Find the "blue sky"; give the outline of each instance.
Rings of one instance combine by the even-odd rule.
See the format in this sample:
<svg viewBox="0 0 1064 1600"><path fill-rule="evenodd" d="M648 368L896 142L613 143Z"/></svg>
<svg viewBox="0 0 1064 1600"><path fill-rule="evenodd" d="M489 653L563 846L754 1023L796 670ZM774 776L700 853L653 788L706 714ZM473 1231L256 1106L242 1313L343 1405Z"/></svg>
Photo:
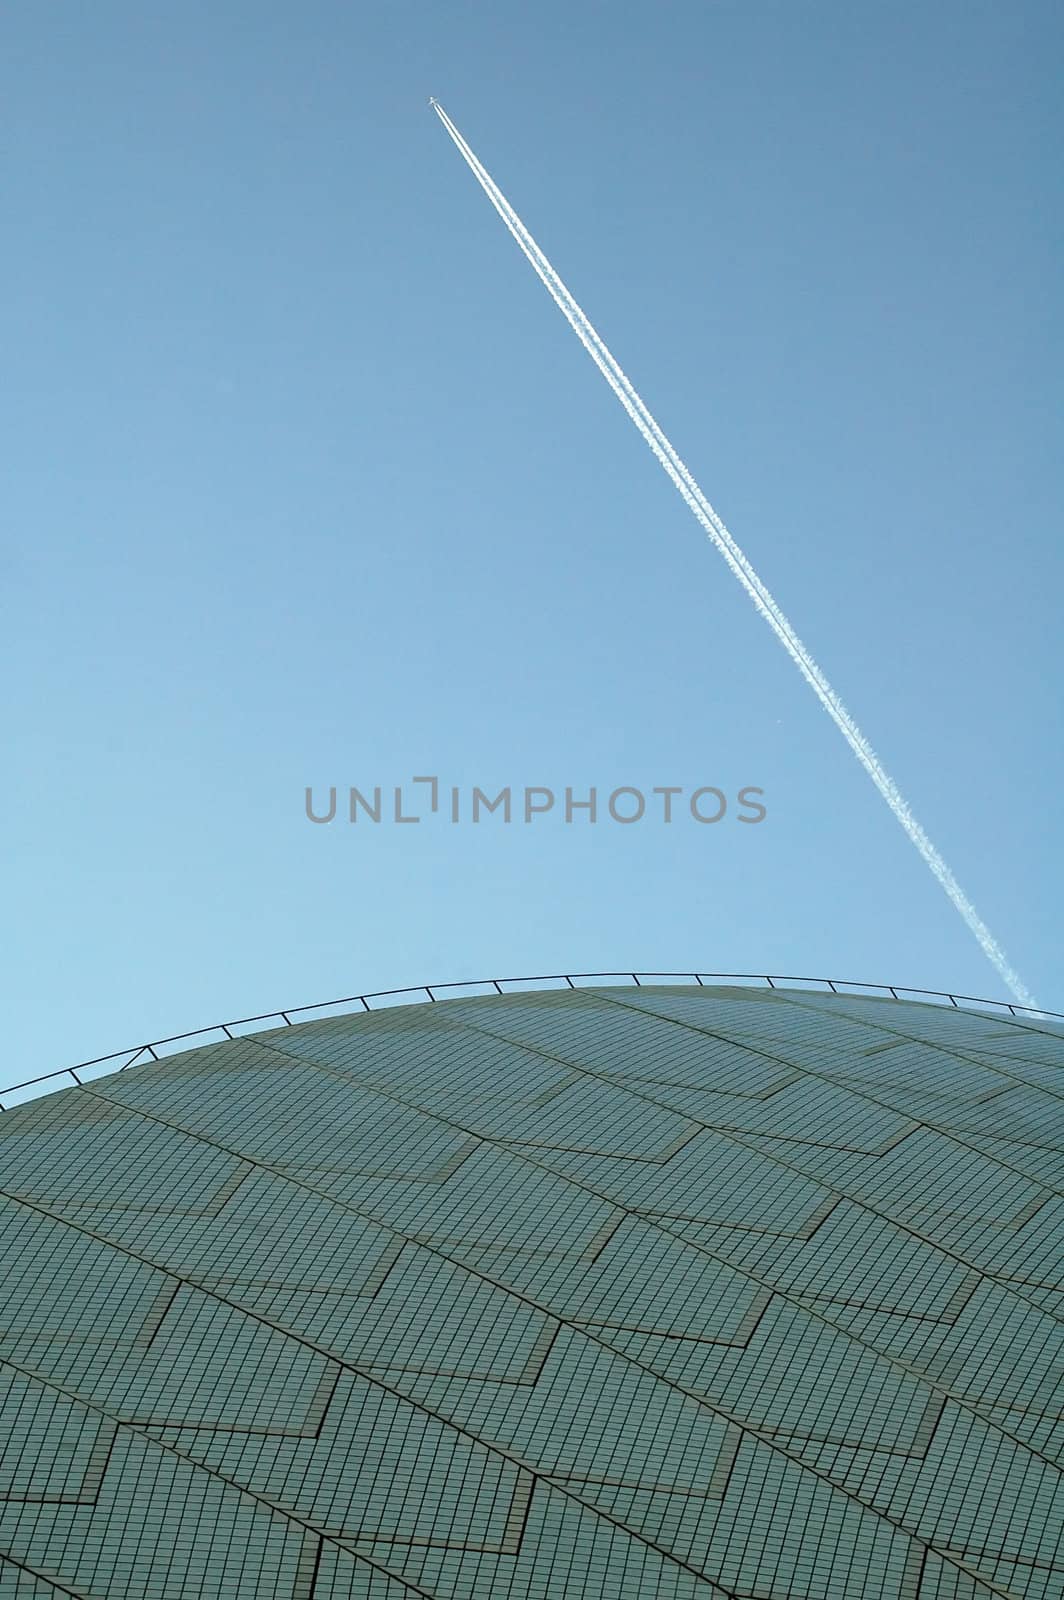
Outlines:
<svg viewBox="0 0 1064 1600"><path fill-rule="evenodd" d="M1 86L6 115L4 637L9 763L3 794L10 928L7 1081L199 1023L391 985L511 973L624 967L813 973L1002 995L1002 985L804 684L670 487L487 204L426 103L437 95L568 281L868 736L1010 958L1045 1005L1064 1009L1059 973L1060 438L1059 12L1043 3L562 5L103 4L89 8L16 4L8 12ZM449 824L312 826L302 813L306 784L389 788L421 772L464 787L762 786L764 824Z"/></svg>

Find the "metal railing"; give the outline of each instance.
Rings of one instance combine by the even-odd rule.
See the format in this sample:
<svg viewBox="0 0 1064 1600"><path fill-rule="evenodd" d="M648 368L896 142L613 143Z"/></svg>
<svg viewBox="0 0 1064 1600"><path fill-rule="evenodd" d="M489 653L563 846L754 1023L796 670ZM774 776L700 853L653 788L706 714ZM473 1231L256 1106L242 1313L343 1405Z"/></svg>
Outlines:
<svg viewBox="0 0 1064 1600"><path fill-rule="evenodd" d="M988 1007L1011 1014L1064 1020L1064 1014L1002 1001L907 986L776 974L681 972L608 972L536 975L498 979L468 980L379 991L242 1018L173 1035L53 1071L0 1089L0 1112L12 1108L3 1102L10 1096L35 1097L28 1093L43 1084L55 1084L55 1088L83 1084L86 1075L101 1076L147 1061L158 1061L177 1052L171 1048L195 1040L204 1044L234 1039L272 1023L294 1026L292 1019L386 1009L385 1005L370 1002L393 1002L403 996L409 1004L435 1002L440 991L465 991L467 995L520 992L521 986L537 986L573 989L604 980L632 982L636 986L681 982L704 985L706 981L764 985L796 984L815 992L889 995L896 1000L912 996L962 1009Z"/></svg>

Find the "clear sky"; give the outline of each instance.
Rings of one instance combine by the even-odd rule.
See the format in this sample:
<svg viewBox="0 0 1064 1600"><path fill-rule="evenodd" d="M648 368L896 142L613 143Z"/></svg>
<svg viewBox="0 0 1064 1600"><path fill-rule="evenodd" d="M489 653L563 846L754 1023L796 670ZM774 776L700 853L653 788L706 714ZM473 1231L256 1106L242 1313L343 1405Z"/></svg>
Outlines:
<svg viewBox="0 0 1064 1600"><path fill-rule="evenodd" d="M436 94L558 267L829 676L1016 967L1044 1004L1064 1010L1059 958L1061 597L1060 9L1048 3L897 3L474 4L107 0L90 7L15 1L5 13L0 92L5 109L3 622L9 759L3 790L8 916L6 1081L190 1026L348 993L428 980L623 967L825 974L1002 996L1004 988L792 665L667 482L482 196L426 102ZM664 786L764 789L764 822L610 821L308 823L303 790L385 788L434 772L447 788Z"/></svg>

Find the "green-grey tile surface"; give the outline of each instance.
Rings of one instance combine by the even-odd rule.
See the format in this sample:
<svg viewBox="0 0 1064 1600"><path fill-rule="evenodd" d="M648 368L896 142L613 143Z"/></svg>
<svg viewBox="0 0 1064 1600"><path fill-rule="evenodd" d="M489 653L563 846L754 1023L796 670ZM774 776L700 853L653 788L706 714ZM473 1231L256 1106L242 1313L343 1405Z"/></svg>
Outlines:
<svg viewBox="0 0 1064 1600"><path fill-rule="evenodd" d="M1 1600L407 1600L993 1600L1062 1600L1062 1303L1064 1031L1052 1024L929 1005L799 991L647 986L508 994L329 1018L204 1047L18 1106L0 1116L0 1588Z"/></svg>

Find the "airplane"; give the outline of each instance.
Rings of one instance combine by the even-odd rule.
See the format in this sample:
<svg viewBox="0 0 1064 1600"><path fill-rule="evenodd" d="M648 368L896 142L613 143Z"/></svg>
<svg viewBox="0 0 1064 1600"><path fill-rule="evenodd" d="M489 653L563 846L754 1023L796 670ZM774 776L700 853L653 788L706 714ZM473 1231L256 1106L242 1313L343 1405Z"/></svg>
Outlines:
<svg viewBox="0 0 1064 1600"><path fill-rule="evenodd" d="M428 102L431 107L436 108L438 104L435 98L430 96Z"/></svg>

